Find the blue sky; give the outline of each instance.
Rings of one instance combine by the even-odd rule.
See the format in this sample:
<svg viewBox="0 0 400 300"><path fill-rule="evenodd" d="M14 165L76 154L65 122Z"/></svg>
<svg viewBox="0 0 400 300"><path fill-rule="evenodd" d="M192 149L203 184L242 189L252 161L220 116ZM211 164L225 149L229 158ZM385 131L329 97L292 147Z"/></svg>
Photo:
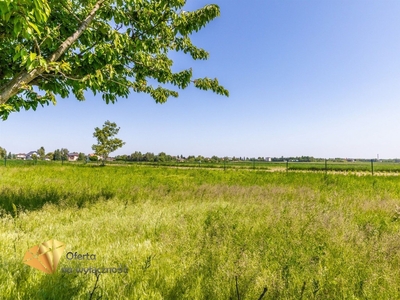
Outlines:
<svg viewBox="0 0 400 300"><path fill-rule="evenodd" d="M121 127L119 137L126 142L125 146L112 154L130 154L136 151L158 153L162 151L174 155L233 156L262 157L271 156L294 156L374 158L379 154L382 159L400 157L400 32L400 1L319 1L217 0L209 2L201 0L187 0L187 10L192 10L212 2L221 7L221 16L191 38L194 44L211 52L208 61L194 61L184 55L174 55L176 70L193 67L195 77L216 77L231 92L228 98L192 88L180 92L180 97L171 99L165 104L157 104L147 95L131 94L129 99L122 99L113 105L107 105L98 97L88 94L86 102L79 102L74 99L59 99L58 104L33 111L12 114L7 121L0 122L0 145L13 153L26 152L45 146L46 152L65 147L72 151L90 153L95 140L92 136L95 127L100 127L107 120L115 122Z"/></svg>

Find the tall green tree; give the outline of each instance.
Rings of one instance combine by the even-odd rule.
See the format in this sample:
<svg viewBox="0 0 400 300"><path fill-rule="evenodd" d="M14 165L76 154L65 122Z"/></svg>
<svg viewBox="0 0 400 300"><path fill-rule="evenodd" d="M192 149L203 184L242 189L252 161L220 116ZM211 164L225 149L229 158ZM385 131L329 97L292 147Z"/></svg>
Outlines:
<svg viewBox="0 0 400 300"><path fill-rule="evenodd" d="M61 148L60 152L61 158L61 160L68 160L68 158L69 150L66 148Z"/></svg>
<svg viewBox="0 0 400 300"><path fill-rule="evenodd" d="M102 163L103 165L109 154L121 147L125 144L121 139L113 137L118 134L120 129L115 122L111 122L107 120L101 129L96 126L95 131L93 135L97 140L97 144L92 145L92 149L94 150L96 155L102 156Z"/></svg>
<svg viewBox="0 0 400 300"><path fill-rule="evenodd" d="M5 156L6 158L7 153L6 149L1 147L0 148L0 159L4 159Z"/></svg>
<svg viewBox="0 0 400 300"><path fill-rule="evenodd" d="M78 161L84 161L86 158L85 154L81 152L80 152L78 156Z"/></svg>
<svg viewBox="0 0 400 300"><path fill-rule="evenodd" d="M44 160L45 158L45 150L43 146L41 147L39 147L41 148L37 150L37 152L41 160Z"/></svg>
<svg viewBox="0 0 400 300"><path fill-rule="evenodd" d="M132 92L147 93L158 103L164 103L170 96L177 97L179 93L171 85L183 90L191 84L200 89L209 90L228 96L228 91L218 83L218 79L202 78L194 79L191 67L177 72L171 70L173 63L168 54L171 50L188 54L195 60L206 60L209 56L208 52L193 45L190 38L191 34L198 31L221 13L218 5L207 5L195 11L184 11L185 0L19 0L0 0L0 117L6 119L10 113L22 109L36 109L38 105L56 104L56 95L66 98L72 93L79 100L85 100L84 91L89 89L95 94L99 93L106 103L114 103L118 97L126 97Z"/></svg>
<svg viewBox="0 0 400 300"><path fill-rule="evenodd" d="M165 152L160 152L157 156L157 161L162 162L163 162L167 161L167 157Z"/></svg>
<svg viewBox="0 0 400 300"><path fill-rule="evenodd" d="M53 160L54 158L54 153L53 152L49 152L44 156L48 159Z"/></svg>
<svg viewBox="0 0 400 300"><path fill-rule="evenodd" d="M53 159L57 161L57 160L61 160L61 153L60 149L56 149L53 154Z"/></svg>
<svg viewBox="0 0 400 300"><path fill-rule="evenodd" d="M133 161L141 161L143 160L143 156L141 152L140 151L136 151L130 155L130 159Z"/></svg>
<svg viewBox="0 0 400 300"><path fill-rule="evenodd" d="M153 162L155 161L155 157L154 153L148 152L143 155L143 160L149 162Z"/></svg>

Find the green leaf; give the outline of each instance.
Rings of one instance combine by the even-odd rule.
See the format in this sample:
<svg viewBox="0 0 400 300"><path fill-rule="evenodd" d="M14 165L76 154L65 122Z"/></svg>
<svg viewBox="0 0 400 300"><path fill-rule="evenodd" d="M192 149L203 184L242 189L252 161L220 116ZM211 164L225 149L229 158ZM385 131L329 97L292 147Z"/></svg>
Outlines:
<svg viewBox="0 0 400 300"><path fill-rule="evenodd" d="M41 32L37 26L35 26L37 25L31 22L28 22L29 26L33 28L40 36Z"/></svg>
<svg viewBox="0 0 400 300"><path fill-rule="evenodd" d="M13 57L13 62L14 62L20 58L21 56L21 52L16 52L14 56Z"/></svg>
<svg viewBox="0 0 400 300"><path fill-rule="evenodd" d="M29 56L30 61L33 62L37 56L37 54L33 52L31 52Z"/></svg>
<svg viewBox="0 0 400 300"><path fill-rule="evenodd" d="M15 18L17 19L14 19L14 35L17 36L20 34L22 27L22 25L19 19Z"/></svg>

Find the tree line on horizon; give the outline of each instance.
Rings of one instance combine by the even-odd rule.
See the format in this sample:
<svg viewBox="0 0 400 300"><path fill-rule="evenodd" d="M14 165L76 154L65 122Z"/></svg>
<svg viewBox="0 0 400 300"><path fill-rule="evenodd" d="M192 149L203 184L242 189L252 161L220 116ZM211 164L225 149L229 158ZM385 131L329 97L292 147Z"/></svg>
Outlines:
<svg viewBox="0 0 400 300"><path fill-rule="evenodd" d="M294 162L324 162L325 158L315 158L311 156L291 157L242 157L219 157L215 155L210 157L199 155L191 155L187 156L181 155L170 155L163 152L156 154L149 152L143 153L139 151L136 151L129 155L118 155L112 158L117 161L142 162L188 162L199 163L204 162L217 163L227 161L256 161L287 162L285 161ZM65 148L57 149L51 152L45 152L45 148L43 146L35 151L39 154L33 159L44 160L59 161L68 160L69 149ZM95 161L99 160L98 156L81 152L79 152L77 161L84 161L86 160ZM16 154L9 152L7 152L5 148L0 147L0 159L17 159ZM349 160L343 158L331 158L327 161L334 162L345 162ZM396 159L384 159L385 162L390 162L399 163L400 159L394 158ZM356 159L360 162L369 162L369 159Z"/></svg>

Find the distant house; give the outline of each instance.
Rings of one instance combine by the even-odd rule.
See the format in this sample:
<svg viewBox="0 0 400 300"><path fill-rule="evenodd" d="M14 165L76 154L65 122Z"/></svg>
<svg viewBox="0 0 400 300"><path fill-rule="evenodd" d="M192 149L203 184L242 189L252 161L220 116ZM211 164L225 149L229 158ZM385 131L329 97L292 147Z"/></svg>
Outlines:
<svg viewBox="0 0 400 300"><path fill-rule="evenodd" d="M27 154L23 153L20 153L16 155L16 159L25 160L26 160Z"/></svg>
<svg viewBox="0 0 400 300"><path fill-rule="evenodd" d="M38 155L37 151L31 151L27 153L26 156L26 160L32 160L34 156L39 157L39 153Z"/></svg>
<svg viewBox="0 0 400 300"><path fill-rule="evenodd" d="M75 152L71 152L73 153L69 153L68 156L68 161L77 161L79 157L79 153Z"/></svg>
<svg viewBox="0 0 400 300"><path fill-rule="evenodd" d="M270 162L272 161L271 157L267 157L266 156L265 161Z"/></svg>

